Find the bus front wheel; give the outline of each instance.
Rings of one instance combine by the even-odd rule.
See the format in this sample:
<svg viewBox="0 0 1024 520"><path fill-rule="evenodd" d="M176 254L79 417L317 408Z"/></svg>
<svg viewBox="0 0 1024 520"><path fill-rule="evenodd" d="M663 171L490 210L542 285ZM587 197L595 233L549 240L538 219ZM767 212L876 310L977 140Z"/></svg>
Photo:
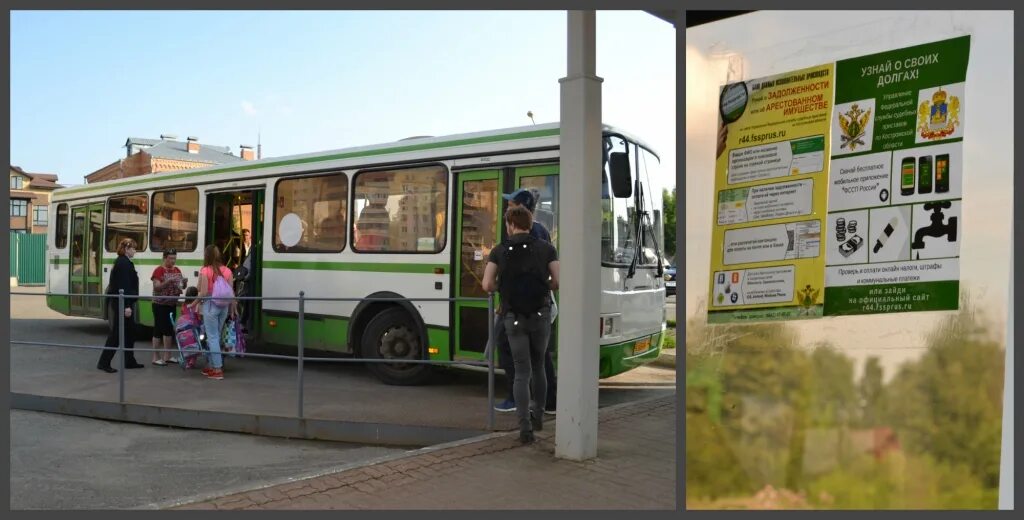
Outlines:
<svg viewBox="0 0 1024 520"><path fill-rule="evenodd" d="M361 351L364 358L371 359L389 359L420 360L425 359L423 344L419 333L412 320L404 310L399 308L390 308L378 314L367 325L361 339ZM386 384L395 385L415 385L424 384L431 375L431 366L426 364L370 362L368 366L372 373Z"/></svg>

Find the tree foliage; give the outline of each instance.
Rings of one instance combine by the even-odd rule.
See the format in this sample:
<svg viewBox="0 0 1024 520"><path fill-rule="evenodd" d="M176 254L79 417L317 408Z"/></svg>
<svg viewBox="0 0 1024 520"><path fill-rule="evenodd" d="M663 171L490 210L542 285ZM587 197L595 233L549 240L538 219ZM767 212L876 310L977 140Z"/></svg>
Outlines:
<svg viewBox="0 0 1024 520"><path fill-rule="evenodd" d="M663 189L663 221L664 231L663 231L665 243L663 247L667 256L674 259L676 258L676 187L671 190Z"/></svg>
<svg viewBox="0 0 1024 520"><path fill-rule="evenodd" d="M811 503L818 507L855 508L995 508L999 471L1004 351L979 312L964 298L959 312L952 314L926 335L924 354L900 367L888 383L881 360L868 357L858 381L853 360L827 342L803 347L792 327L784 323L708 326L699 318L687 322L686 351L687 383L687 500L700 501L747 497L768 486L806 493Z"/></svg>

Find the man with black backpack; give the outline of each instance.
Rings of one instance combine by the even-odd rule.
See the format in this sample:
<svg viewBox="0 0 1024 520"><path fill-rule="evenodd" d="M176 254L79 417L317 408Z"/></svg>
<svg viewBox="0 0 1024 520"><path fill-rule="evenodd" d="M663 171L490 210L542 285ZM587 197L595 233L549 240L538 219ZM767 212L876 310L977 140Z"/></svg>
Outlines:
<svg viewBox="0 0 1024 520"><path fill-rule="evenodd" d="M534 431L541 431L546 397L545 355L551 330L551 291L558 288L558 263L556 249L549 243L530 235L533 221L531 212L524 207L509 207L504 216L508 238L491 251L482 282L483 289L489 292L499 291L501 298L501 312L512 355L515 372L513 388L520 428L520 441L526 444L534 441Z"/></svg>
<svg viewBox="0 0 1024 520"><path fill-rule="evenodd" d="M515 369L506 333L503 320L499 317L495 319L494 337L497 348L499 365L505 372L507 385L507 398L502 402L495 405L495 409L502 412L511 412L516 410L513 385L515 374ZM525 207L534 217L529 234L538 239L551 243L551 237L547 228L541 223L537 221L536 211L540 196L539 190L533 188L529 189L522 188L501 196L508 201L508 207ZM556 408L556 376L552 356L554 340L549 338L549 345L545 355L545 372L547 379L547 400L544 413L555 414ZM556 315L557 309L553 302L552 317Z"/></svg>

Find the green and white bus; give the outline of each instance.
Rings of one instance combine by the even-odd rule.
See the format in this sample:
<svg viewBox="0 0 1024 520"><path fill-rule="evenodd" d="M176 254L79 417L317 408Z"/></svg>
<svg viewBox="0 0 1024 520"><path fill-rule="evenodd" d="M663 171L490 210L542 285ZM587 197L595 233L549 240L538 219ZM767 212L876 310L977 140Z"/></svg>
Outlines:
<svg viewBox="0 0 1024 520"><path fill-rule="evenodd" d="M548 228L557 247L559 203L559 127L557 123L441 137L418 137L391 143L126 178L55 190L50 211L57 217L48 232L47 306L66 315L105 318L103 299L65 294L103 294L119 239L131 236L139 245L135 260L142 294L151 294L149 279L165 248L177 249L178 266L195 286L205 245L217 244L229 259L238 259L241 231L251 231L249 296L296 297L303 290L307 298L432 298L487 297L480 284L489 252L502 238L503 195L521 187L539 191L536 218ZM601 266L601 309L593 324L600 326L600 377L610 377L657 358L665 328L661 191L658 156L649 146L625 132L605 125L603 173L603 219ZM486 302L468 301L349 302L311 301L305 303L304 348L353 354L361 357L482 361L490 324ZM268 299L251 303L249 328L253 344L297 346L298 301ZM428 365L370 363L367 367L389 384L419 384L430 374ZM139 323L150 327L154 320L148 303L140 306Z"/></svg>

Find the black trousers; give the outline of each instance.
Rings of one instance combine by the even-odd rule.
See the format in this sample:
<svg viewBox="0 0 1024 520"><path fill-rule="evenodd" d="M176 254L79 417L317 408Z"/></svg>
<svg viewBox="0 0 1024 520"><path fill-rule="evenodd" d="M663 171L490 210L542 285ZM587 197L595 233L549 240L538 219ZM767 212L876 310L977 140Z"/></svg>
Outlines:
<svg viewBox="0 0 1024 520"><path fill-rule="evenodd" d="M506 377L507 395L509 399L514 400L514 389L515 369L509 341L505 328L504 320L499 317L495 321L494 337L497 347L499 367L505 371ZM552 333L549 338L548 348L545 353L545 361L544 365L547 383L546 402L546 409L551 410L556 408L557 383L552 354L557 339L556 335Z"/></svg>
<svg viewBox="0 0 1024 520"><path fill-rule="evenodd" d="M119 321L117 308L113 307L110 311L110 324L109 331L105 346L114 348L104 350L101 355L99 360L98 367L111 367L111 363L116 353L120 338L119 336L120 332L118 326ZM135 315L133 310L132 317L124 317L125 341L124 366L131 366L137 364L133 350L134 344L134 330L135 332L134 319Z"/></svg>

